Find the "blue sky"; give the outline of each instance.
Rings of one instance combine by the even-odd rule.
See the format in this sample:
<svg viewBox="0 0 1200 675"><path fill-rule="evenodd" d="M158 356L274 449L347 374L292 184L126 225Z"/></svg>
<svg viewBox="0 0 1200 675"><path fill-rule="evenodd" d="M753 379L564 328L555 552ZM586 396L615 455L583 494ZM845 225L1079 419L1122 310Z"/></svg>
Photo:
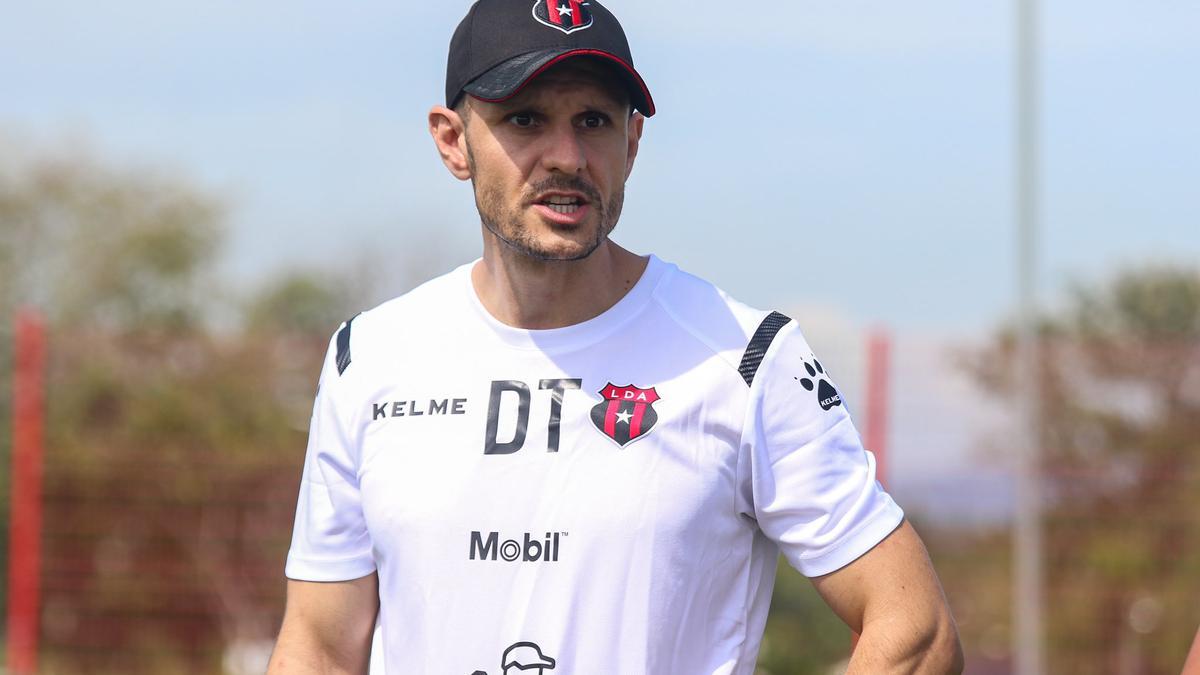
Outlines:
<svg viewBox="0 0 1200 675"><path fill-rule="evenodd" d="M985 330L1010 309L1012 294L1012 3L933 0L929 2L653 3L612 0L661 113L650 121L616 240L640 252L652 251L716 282L736 296L764 308L816 304L837 308L857 323L964 332ZM448 177L424 131L424 114L442 95L446 43L468 3L357 2L164 3L143 1L10 3L0 27L0 133L46 145L82 142L101 158L179 172L228 197L231 207L227 271L232 282L252 282L281 267L314 263L334 266L366 257L384 265L434 250L450 264L478 255L478 226L468 188ZM1047 294L1074 279L1098 278L1117 265L1164 259L1200 262L1200 4L1174 1L1061 0L1043 5L1045 198L1042 273Z"/></svg>

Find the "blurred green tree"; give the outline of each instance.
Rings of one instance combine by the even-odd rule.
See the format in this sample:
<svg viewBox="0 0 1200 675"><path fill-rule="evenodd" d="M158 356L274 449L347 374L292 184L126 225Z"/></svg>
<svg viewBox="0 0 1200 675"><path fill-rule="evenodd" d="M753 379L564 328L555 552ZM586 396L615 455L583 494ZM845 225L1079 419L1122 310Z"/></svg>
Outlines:
<svg viewBox="0 0 1200 675"><path fill-rule="evenodd" d="M245 314L232 328L214 331L210 317L230 297L214 280L224 209L218 200L184 181L150 170L118 171L69 153L67 158L0 152L0 313L7 333L15 306L37 306L50 323L45 501L43 642L46 672L220 672L226 646L271 639L282 608L281 564L286 550L315 379L337 312L347 312L345 284L301 271L268 283L258 296L244 302ZM1 434L8 450L7 403Z"/></svg>
<svg viewBox="0 0 1200 675"><path fill-rule="evenodd" d="M348 317L344 315L350 305L350 291L344 280L305 270L293 270L267 282L247 304L245 311L245 322L249 330L254 333L311 335L326 333Z"/></svg>
<svg viewBox="0 0 1200 675"><path fill-rule="evenodd" d="M1105 286L1075 288L1067 312L1042 320L1038 348L1041 406L1041 471L1047 496L1044 515L1046 624L1050 672L1177 672L1200 617L1200 428L1200 270L1185 267L1157 266L1123 272ZM1014 332L1000 331L987 348L969 358L968 368L982 385L994 393L1012 398L1023 390L1016 381Z"/></svg>
<svg viewBox="0 0 1200 675"><path fill-rule="evenodd" d="M212 197L201 194L182 180L155 171L119 172L79 156L26 158L18 151L0 170L0 307L9 313L16 304L38 306L55 325L101 327L117 331L143 331L188 327L200 321L213 298L211 270L221 235L222 205Z"/></svg>

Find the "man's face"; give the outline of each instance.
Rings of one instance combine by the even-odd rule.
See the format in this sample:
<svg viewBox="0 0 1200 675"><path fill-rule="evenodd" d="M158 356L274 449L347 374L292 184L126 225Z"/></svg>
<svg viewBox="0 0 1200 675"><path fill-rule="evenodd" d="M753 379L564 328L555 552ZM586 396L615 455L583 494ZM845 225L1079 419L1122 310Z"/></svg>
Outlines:
<svg viewBox="0 0 1200 675"><path fill-rule="evenodd" d="M579 260L591 254L614 228L622 211L625 182L632 168L643 121L640 115L631 119L627 102L606 78L607 73L598 65L568 61L537 77L515 98L497 104L471 99L466 114L466 152L479 213L485 227L522 254L538 260Z"/></svg>

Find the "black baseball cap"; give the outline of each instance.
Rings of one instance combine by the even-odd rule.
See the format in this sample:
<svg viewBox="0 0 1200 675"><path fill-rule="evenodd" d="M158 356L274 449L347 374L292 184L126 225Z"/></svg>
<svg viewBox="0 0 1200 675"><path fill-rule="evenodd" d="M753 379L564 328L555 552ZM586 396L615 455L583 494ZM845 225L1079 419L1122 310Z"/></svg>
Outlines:
<svg viewBox="0 0 1200 675"><path fill-rule="evenodd" d="M648 88L635 69L626 36L616 17L596 0L477 0L456 29L450 44L446 83L446 105L454 108L465 92L487 102L499 102L517 95L529 81L563 60L576 57L591 57L608 63L629 92L633 107L647 117L654 115L655 107Z"/></svg>

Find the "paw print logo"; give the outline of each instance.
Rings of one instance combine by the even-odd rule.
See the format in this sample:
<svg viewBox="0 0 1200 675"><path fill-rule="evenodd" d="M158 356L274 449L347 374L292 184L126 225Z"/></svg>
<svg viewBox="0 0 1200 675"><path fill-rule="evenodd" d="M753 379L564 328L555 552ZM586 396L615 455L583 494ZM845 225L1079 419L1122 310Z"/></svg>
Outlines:
<svg viewBox="0 0 1200 675"><path fill-rule="evenodd" d="M826 411L830 410L834 407L842 405L841 396L828 380L823 367L814 356L811 364L807 361L802 362L809 377L795 378L808 391L815 391L817 400L822 409Z"/></svg>

